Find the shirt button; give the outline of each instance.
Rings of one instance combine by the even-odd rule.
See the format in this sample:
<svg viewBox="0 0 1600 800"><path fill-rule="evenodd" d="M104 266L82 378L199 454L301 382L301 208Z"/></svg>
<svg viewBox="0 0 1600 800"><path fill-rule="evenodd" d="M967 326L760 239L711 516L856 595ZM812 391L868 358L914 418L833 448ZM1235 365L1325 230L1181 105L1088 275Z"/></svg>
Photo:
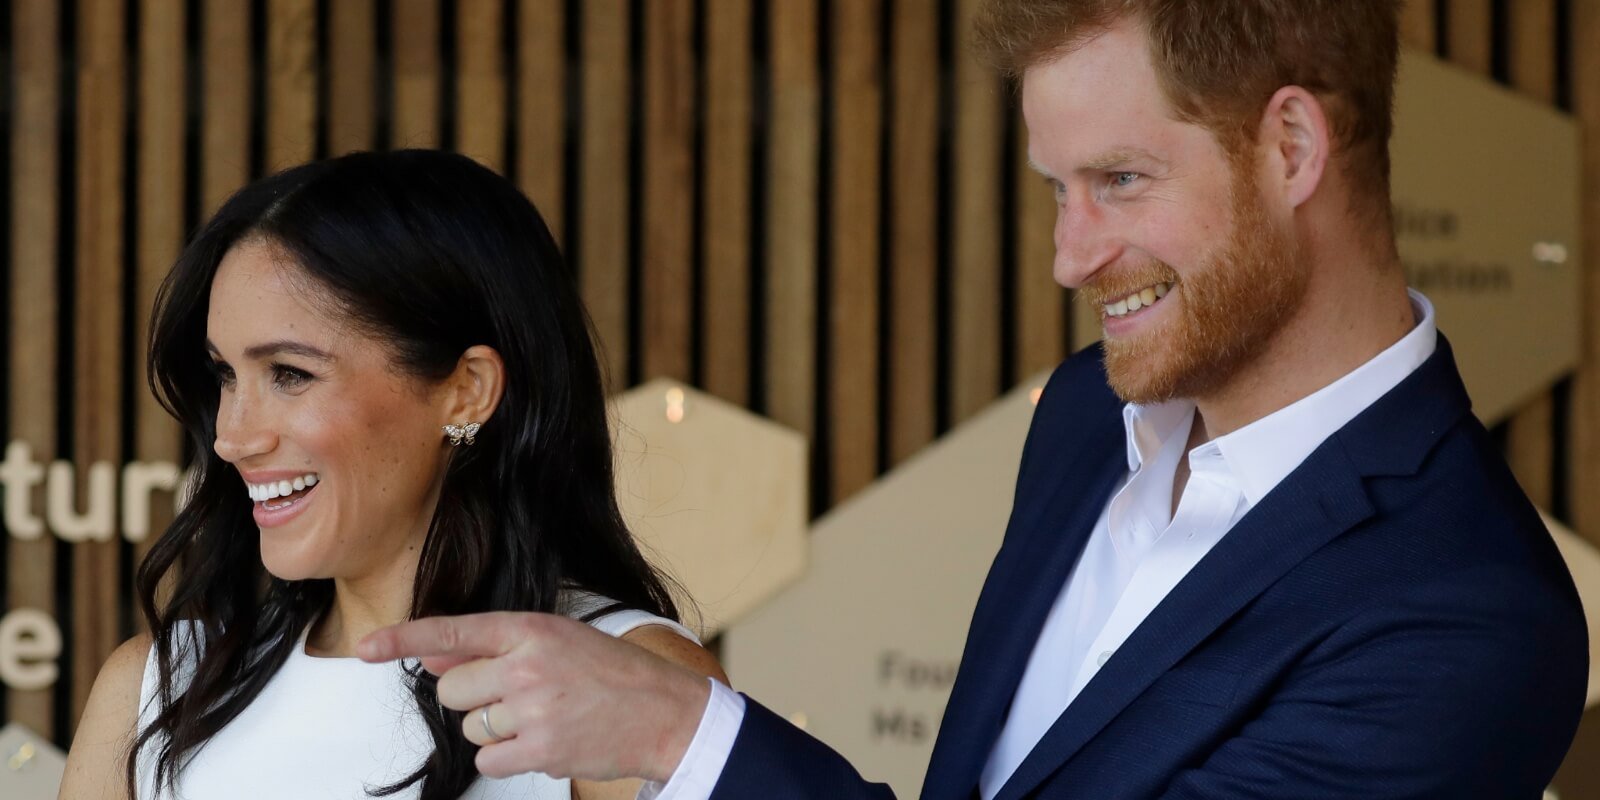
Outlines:
<svg viewBox="0 0 1600 800"><path fill-rule="evenodd" d="M1100 653L1097 659L1097 666L1104 666L1112 656L1114 651L1109 650Z"/></svg>

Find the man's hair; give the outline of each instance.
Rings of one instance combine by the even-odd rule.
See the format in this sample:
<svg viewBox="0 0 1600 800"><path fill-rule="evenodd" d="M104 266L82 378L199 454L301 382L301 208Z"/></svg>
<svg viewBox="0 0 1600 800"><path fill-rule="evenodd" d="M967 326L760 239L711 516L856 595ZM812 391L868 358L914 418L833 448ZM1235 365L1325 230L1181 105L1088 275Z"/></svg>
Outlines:
<svg viewBox="0 0 1600 800"><path fill-rule="evenodd" d="M1232 155L1253 142L1264 106L1280 87L1296 84L1316 94L1326 109L1336 150L1344 150L1345 173L1353 186L1353 206L1376 215L1386 230L1389 223L1389 140L1393 126L1393 96L1398 54L1399 0L988 0L976 18L975 41L980 53L1009 78L1018 81L1027 70L1067 54L1119 21L1131 19L1146 30L1152 61L1177 118L1207 127Z"/></svg>

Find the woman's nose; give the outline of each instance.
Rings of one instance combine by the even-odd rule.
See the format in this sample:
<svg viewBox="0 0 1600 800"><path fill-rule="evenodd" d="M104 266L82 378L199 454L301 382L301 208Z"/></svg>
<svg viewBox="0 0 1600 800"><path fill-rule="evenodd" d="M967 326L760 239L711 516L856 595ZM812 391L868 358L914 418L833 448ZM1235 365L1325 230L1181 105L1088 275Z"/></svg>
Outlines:
<svg viewBox="0 0 1600 800"><path fill-rule="evenodd" d="M229 463L238 464L250 457L270 452L277 446L277 436L270 425L265 424L261 414L252 412L241 398L225 393L218 410L216 439L214 449L218 456Z"/></svg>

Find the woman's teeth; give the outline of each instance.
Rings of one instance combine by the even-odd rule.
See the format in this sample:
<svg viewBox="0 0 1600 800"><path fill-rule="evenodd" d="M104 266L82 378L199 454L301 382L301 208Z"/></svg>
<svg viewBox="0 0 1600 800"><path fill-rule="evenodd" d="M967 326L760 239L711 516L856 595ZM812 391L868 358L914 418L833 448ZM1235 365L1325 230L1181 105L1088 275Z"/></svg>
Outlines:
<svg viewBox="0 0 1600 800"><path fill-rule="evenodd" d="M1154 305L1159 299L1164 298L1173 287L1173 283L1159 283L1128 295L1121 299L1104 305L1105 315L1112 317L1121 317L1145 307Z"/></svg>
<svg viewBox="0 0 1600 800"><path fill-rule="evenodd" d="M286 497L296 492L315 486L319 480L316 473L308 473L291 479L259 484L246 483L252 501L262 503L282 497Z"/></svg>

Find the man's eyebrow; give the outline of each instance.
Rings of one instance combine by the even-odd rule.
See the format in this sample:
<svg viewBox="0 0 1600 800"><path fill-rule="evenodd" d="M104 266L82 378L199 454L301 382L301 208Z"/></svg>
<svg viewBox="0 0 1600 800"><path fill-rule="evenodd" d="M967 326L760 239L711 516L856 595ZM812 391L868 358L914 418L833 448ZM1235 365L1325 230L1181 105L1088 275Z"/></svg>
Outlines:
<svg viewBox="0 0 1600 800"><path fill-rule="evenodd" d="M1166 162L1147 151L1139 148L1118 148L1100 154L1083 163L1079 169L1089 171L1103 171L1125 166L1134 161L1146 161L1164 165Z"/></svg>
<svg viewBox="0 0 1600 800"><path fill-rule="evenodd" d="M324 361L331 361L335 360L332 354L305 343L291 340L277 340L250 346L243 352L246 358L252 360L261 360L275 355L284 354L296 355ZM207 340L206 345L207 351L215 357L220 358L220 352L211 341Z"/></svg>

